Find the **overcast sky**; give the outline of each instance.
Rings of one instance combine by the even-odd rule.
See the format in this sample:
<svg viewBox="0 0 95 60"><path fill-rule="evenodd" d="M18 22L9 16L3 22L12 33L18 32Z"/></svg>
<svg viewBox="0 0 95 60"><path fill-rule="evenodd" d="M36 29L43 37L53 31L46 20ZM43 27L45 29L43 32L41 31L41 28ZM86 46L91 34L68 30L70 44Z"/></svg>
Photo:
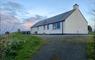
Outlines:
<svg viewBox="0 0 95 60"><path fill-rule="evenodd" d="M38 14L44 16L49 16L50 18L50 16L65 12L66 11L71 10L73 5L76 3L79 4L80 8L81 12L82 10L83 15L87 16L86 18L91 17L87 15L89 15L90 10L93 8L94 2L95 0L16 0L14 1L22 5L25 9L30 15L30 16Z"/></svg>
<svg viewBox="0 0 95 60"><path fill-rule="evenodd" d="M93 25L94 24L92 20L92 17L91 12L94 7L93 8L95 1L95 0L0 0L0 10L1 8L0 12L2 12L4 14L6 11L7 9L7 13L11 15L11 16L15 16L16 19L20 19L17 21L21 22L24 21L26 25L29 26L31 25L30 21L30 19L33 25L35 22L35 20L40 20L37 18L41 17L40 19L42 18L55 16L56 15L70 10L73 9L73 5L77 3L80 7L79 7L84 16L87 20L90 25ZM28 23L28 20L30 25L27 25ZM26 20L27 20L26 23L25 20Z"/></svg>
<svg viewBox="0 0 95 60"><path fill-rule="evenodd" d="M19 4L24 8L22 12L23 13L24 10L27 14L22 14L21 15L19 11L18 16L18 17L26 19L27 18L28 18L32 16L38 15L50 17L64 12L72 9L72 7L75 3L79 4L81 12L82 12L85 17L89 22L89 23L92 22L88 20L91 20L91 16L90 13L93 8L93 7L95 0L8 0L14 2L15 2ZM6 0L1 0L4 1L8 1Z"/></svg>

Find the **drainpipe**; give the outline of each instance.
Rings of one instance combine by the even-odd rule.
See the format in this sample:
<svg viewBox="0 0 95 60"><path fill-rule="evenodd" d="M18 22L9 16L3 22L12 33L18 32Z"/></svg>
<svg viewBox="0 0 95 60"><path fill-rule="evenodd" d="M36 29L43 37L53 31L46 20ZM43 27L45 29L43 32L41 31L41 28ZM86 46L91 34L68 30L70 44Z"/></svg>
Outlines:
<svg viewBox="0 0 95 60"><path fill-rule="evenodd" d="M62 22L62 36L63 34L63 20Z"/></svg>

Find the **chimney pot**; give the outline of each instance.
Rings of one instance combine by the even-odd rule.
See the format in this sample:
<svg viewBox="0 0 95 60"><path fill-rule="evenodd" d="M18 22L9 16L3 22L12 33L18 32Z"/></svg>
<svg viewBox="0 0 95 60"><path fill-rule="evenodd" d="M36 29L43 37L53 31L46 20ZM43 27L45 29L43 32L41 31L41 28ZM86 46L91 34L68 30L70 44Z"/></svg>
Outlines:
<svg viewBox="0 0 95 60"><path fill-rule="evenodd" d="M74 4L76 5L73 5L73 9L79 9L79 5L78 4Z"/></svg>

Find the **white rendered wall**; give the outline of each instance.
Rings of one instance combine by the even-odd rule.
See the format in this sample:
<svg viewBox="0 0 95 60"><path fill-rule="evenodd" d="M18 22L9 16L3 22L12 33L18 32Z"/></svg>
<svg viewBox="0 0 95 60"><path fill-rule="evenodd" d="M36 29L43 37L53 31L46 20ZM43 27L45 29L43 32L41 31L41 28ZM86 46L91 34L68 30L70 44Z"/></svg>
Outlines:
<svg viewBox="0 0 95 60"><path fill-rule="evenodd" d="M60 29L53 29L53 24L49 24L49 29L47 29L47 25L45 25L45 30L43 26L39 26L39 30L37 27L31 29L31 33L34 34L35 34L36 30L38 33L39 34L62 34L62 22L60 22Z"/></svg>
<svg viewBox="0 0 95 60"><path fill-rule="evenodd" d="M64 32L64 33L71 34L88 34L88 23L87 22L81 13L77 8L76 11L75 11L68 17L64 23L64 30L63 28Z"/></svg>
<svg viewBox="0 0 95 60"><path fill-rule="evenodd" d="M35 28L32 28L31 30L31 34L35 34L35 33L37 30L36 26Z"/></svg>

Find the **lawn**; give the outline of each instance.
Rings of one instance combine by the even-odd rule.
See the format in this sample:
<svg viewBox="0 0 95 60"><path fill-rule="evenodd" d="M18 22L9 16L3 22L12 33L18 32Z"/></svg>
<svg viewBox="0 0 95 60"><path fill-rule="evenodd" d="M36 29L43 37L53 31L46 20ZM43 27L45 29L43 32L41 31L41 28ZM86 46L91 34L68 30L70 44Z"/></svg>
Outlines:
<svg viewBox="0 0 95 60"><path fill-rule="evenodd" d="M26 35L19 33L14 33L1 37L0 38L0 51L1 49L0 53L2 54L0 57L1 59L6 60L31 60L33 54L37 53L37 52L41 47L42 46L46 43L46 41L39 37L30 35Z"/></svg>
<svg viewBox="0 0 95 60"><path fill-rule="evenodd" d="M95 33L90 33L89 36L90 34L89 39L87 44L87 48L88 60L95 60Z"/></svg>

